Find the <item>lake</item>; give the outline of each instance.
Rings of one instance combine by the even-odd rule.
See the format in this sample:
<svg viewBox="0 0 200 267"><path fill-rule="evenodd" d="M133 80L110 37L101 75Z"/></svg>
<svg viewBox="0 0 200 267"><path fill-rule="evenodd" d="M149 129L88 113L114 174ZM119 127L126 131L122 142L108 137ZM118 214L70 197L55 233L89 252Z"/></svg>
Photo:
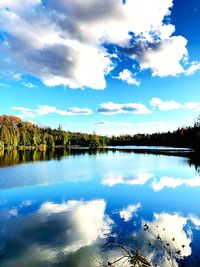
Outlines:
<svg viewBox="0 0 200 267"><path fill-rule="evenodd" d="M119 147L118 148L102 149L98 151L84 149L75 151L48 151L44 152L24 151L11 151L0 154L0 267L13 267L66 266L70 267L131 266L125 250L125 246L134 250L139 250L146 260L160 266L180 266L181 258L195 266L199 266L200 246L200 177L197 170L198 165L192 156L193 152L186 149L151 148ZM108 265L115 261L115 265ZM119 244L124 246L120 249Z"/></svg>

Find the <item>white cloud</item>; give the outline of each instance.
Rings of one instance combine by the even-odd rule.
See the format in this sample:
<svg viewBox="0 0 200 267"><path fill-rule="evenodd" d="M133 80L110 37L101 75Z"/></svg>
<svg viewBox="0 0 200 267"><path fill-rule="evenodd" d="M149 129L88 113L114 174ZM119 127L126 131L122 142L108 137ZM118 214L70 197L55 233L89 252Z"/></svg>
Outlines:
<svg viewBox="0 0 200 267"><path fill-rule="evenodd" d="M163 121L152 121L136 123L122 122L103 121L99 121L94 123L96 132L99 134L111 136L114 135L118 136L124 134L124 135L129 134L133 135L138 133L147 134L159 132L176 131L179 126L181 126L176 123L169 122Z"/></svg>
<svg viewBox="0 0 200 267"><path fill-rule="evenodd" d="M165 101L161 100L160 98L154 97L150 100L150 105L162 111L175 110L182 109L191 110L195 112L200 112L200 102L186 102L182 104L173 100Z"/></svg>
<svg viewBox="0 0 200 267"><path fill-rule="evenodd" d="M17 106L14 106L10 108L13 110L19 111L22 113L20 114L15 115L19 117L22 119L25 117L31 118L35 118L36 116L35 112L33 112L35 111L29 108Z"/></svg>
<svg viewBox="0 0 200 267"><path fill-rule="evenodd" d="M22 200L21 207L27 207L32 205L34 203L30 200L24 200L23 202Z"/></svg>
<svg viewBox="0 0 200 267"><path fill-rule="evenodd" d="M168 101L164 101L159 98L154 97L154 98L151 99L150 104L150 105L159 109L162 111L172 110L177 109L181 109L182 107L183 106L179 103L173 100Z"/></svg>
<svg viewBox="0 0 200 267"><path fill-rule="evenodd" d="M128 237L128 247L137 247L137 250L141 252L142 256L149 262L154 265L165 267L172 267L170 266L178 267L181 259L184 257L190 256L192 252L191 244L192 240L192 232L190 228L188 231L186 227L189 221L193 220L193 218L181 216L180 214L176 213L171 214L162 212L164 213L157 213L153 214L153 221L143 221L142 224L147 226L148 228L145 232L142 228L140 231L134 233ZM104 256L104 260L102 260L105 265L108 261L112 262L116 262L116 267L124 266L129 267L130 263L126 257L122 258L123 254L123 249L119 248L115 246L110 254ZM195 223L199 224L199 219L195 218ZM178 253L180 250L181 254Z"/></svg>
<svg viewBox="0 0 200 267"><path fill-rule="evenodd" d="M26 117L33 118L37 116L41 116L51 114L55 114L63 116L69 116L86 115L90 115L94 112L91 109L87 108L81 108L77 107L69 108L65 110L57 109L56 107L52 106L45 105L41 105L36 109L32 109L24 107L16 106L11 107L12 110L20 111L22 113L17 115L22 118Z"/></svg>
<svg viewBox="0 0 200 267"><path fill-rule="evenodd" d="M126 222L132 219L134 214L135 213L137 212L140 207L141 209L141 203L137 203L133 205L127 205L129 206L125 208L120 211L119 212L120 218L121 218Z"/></svg>
<svg viewBox="0 0 200 267"><path fill-rule="evenodd" d="M12 266L20 265L21 266L27 266L28 262L36 266L45 262L46 265L56 264L56 265L60 263L60 259L68 265L69 258L73 257L74 253L82 253L81 247L87 250L87 247L97 243L105 242L105 239L110 232L113 222L105 213L106 203L102 198L97 200L85 201L76 201L74 200L57 204L52 202L44 202L39 209L34 213L29 214L16 219L15 222L10 221L9 227L5 229L6 233L4 242L12 242L17 240L17 244L16 251L11 252L4 247L1 249L5 249L7 257L4 259L5 265ZM92 259L83 266L91 267L96 266ZM79 266L78 259L76 261L76 266ZM27 235L23 233L29 233Z"/></svg>
<svg viewBox="0 0 200 267"><path fill-rule="evenodd" d="M177 74L184 73L184 69L181 63L181 61L185 59L187 57L188 53L186 48L187 42L187 41L184 37L180 36L174 36L164 40L160 43L154 46L153 48L149 47L146 50L139 58L140 60L140 65L141 69L151 69L152 71L153 76L158 76L162 77L171 76L176 76Z"/></svg>
<svg viewBox="0 0 200 267"><path fill-rule="evenodd" d="M196 72L200 70L200 62L192 62L190 67L185 71L185 74L188 76L195 74Z"/></svg>
<svg viewBox="0 0 200 267"><path fill-rule="evenodd" d="M163 121L148 121L150 122L145 122L137 123L134 128L134 133L142 133L147 134L156 133L160 132L161 133L169 131L173 131L176 130L179 125L174 123L170 121L171 122Z"/></svg>
<svg viewBox="0 0 200 267"><path fill-rule="evenodd" d="M88 108L84 108L74 107L72 108L68 108L64 113L61 111L58 112L58 115L60 112L60 115L72 116L79 115L90 115L94 112L90 109Z"/></svg>
<svg viewBox="0 0 200 267"><path fill-rule="evenodd" d="M190 245L191 241L191 238L185 230L184 227L186 226L188 218L182 216L176 213L172 214L164 213L154 214L154 221L150 222L143 222L148 224L149 230L142 232L142 237L141 235L142 242L147 244L150 242L154 248L153 253L149 254L149 258L154 261L157 259L158 266L168 267L171 266L178 266L177 261L178 257L188 256L191 255L191 249ZM166 253L167 249L170 251L171 259L170 261L167 261ZM158 236L162 239L163 244L160 243L157 238ZM176 252L180 249L181 255L179 256ZM162 247L165 253L160 253ZM183 250L182 245L185 245ZM164 249L163 245L167 248Z"/></svg>
<svg viewBox="0 0 200 267"><path fill-rule="evenodd" d="M102 126L107 126L115 124L113 123L115 122L107 121L103 120L103 121L94 122L92 123L93 125Z"/></svg>
<svg viewBox="0 0 200 267"><path fill-rule="evenodd" d="M184 108L189 110L193 110L195 112L200 112L200 102L188 102L184 103Z"/></svg>
<svg viewBox="0 0 200 267"><path fill-rule="evenodd" d="M105 185L110 187L121 184L126 185L143 185L150 181L150 185L152 189L156 192L163 190L165 188L176 188L181 186L196 187L200 187L200 177L198 176L197 176L193 178L179 178L164 176L160 177L159 179L155 178L153 174L149 173L141 173L134 175L126 177L119 174L113 173L109 173L103 177L100 184Z"/></svg>
<svg viewBox="0 0 200 267"><path fill-rule="evenodd" d="M165 176L164 176L160 178L160 180L154 180L151 186L152 187L154 191L160 191L164 189L165 188L174 188L185 185L185 186L192 187L200 187L200 178L199 176L192 178L184 179L186 178L177 178Z"/></svg>
<svg viewBox="0 0 200 267"><path fill-rule="evenodd" d="M13 208L9 211L8 216L11 217L17 217L18 215L18 210L15 208Z"/></svg>
<svg viewBox="0 0 200 267"><path fill-rule="evenodd" d="M114 186L118 184L131 185L142 185L149 181L149 180L153 178L153 175L149 173L140 173L131 177L125 177L121 175L117 175L113 173L111 173L106 176L102 178L101 183L103 185L110 186L110 187Z"/></svg>
<svg viewBox="0 0 200 267"><path fill-rule="evenodd" d="M113 125L111 126L123 127L121 126L126 127L130 127L135 125L133 123L125 122L116 122L103 120L103 121L94 122L91 124L98 126L110 126Z"/></svg>
<svg viewBox="0 0 200 267"><path fill-rule="evenodd" d="M105 115L123 114L148 114L153 112L144 105L145 104L137 103L129 103L119 104L111 102L107 102L100 105L101 107L97 109L98 112Z"/></svg>
<svg viewBox="0 0 200 267"><path fill-rule="evenodd" d="M0 84L0 88L10 87L10 85L9 84L1 83Z"/></svg>
<svg viewBox="0 0 200 267"><path fill-rule="evenodd" d="M189 215L191 216L188 216L188 220L190 220L199 230L200 226L200 219L197 217L193 215Z"/></svg>
<svg viewBox="0 0 200 267"><path fill-rule="evenodd" d="M77 0L56 0L58 1L49 0L44 7L42 1L38 0L2 0L0 4L0 26L7 36L6 40L1 43L2 66L12 69L14 72L27 73L37 77L43 81L47 86L66 85L72 88L78 88L89 87L95 89L104 89L106 85L105 77L115 66L113 59L116 55L112 55L104 48L104 44L112 44L121 47L122 49L135 50L135 44L131 45L132 36L130 34L131 31L136 37L139 50L129 54L129 58L133 58L139 61L141 69L149 68L153 71L153 75L165 76L170 75L176 75L184 71L181 62L187 54L186 44L187 40L181 36L171 36L175 29L173 25L163 22L164 18L170 15L173 4L173 0L139 0L141 1L130 0L123 4L121 0L88 0L84 3ZM128 69L119 74L119 78L133 84L139 85L139 83ZM194 72L189 68L188 73Z"/></svg>
<svg viewBox="0 0 200 267"><path fill-rule="evenodd" d="M51 202L47 202L42 205L38 212L47 215L55 214L64 212L68 218L69 222L71 222L70 227L71 229L66 232L68 240L70 240L70 242L76 250L83 246L90 245L99 238L104 238L106 234L110 233L110 226L112 222L109 218L105 216L105 212L106 204L104 200L94 200L89 202L77 201L68 201L67 203L57 204ZM72 248L70 246L66 246L65 251Z"/></svg>
<svg viewBox="0 0 200 267"><path fill-rule="evenodd" d="M112 77L126 82L129 84L135 85L138 86L140 85L140 81L136 79L134 74L130 71L127 69L125 69L118 74L120 75L116 77Z"/></svg>
<svg viewBox="0 0 200 267"><path fill-rule="evenodd" d="M28 88L34 88L35 87L32 83L28 82L22 82L22 85Z"/></svg>
<svg viewBox="0 0 200 267"><path fill-rule="evenodd" d="M0 5L0 9L9 8L10 8L15 11L19 11L19 10L27 8L41 3L41 0L27 0L23 2L23 7L22 5L22 1L20 0L1 0Z"/></svg>

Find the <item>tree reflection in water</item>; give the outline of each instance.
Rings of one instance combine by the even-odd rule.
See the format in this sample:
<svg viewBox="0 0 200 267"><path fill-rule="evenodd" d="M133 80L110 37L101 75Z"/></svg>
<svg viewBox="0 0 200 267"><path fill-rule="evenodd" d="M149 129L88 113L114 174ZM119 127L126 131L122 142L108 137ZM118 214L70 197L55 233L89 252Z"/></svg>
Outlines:
<svg viewBox="0 0 200 267"><path fill-rule="evenodd" d="M114 154L116 151L125 153L148 154L158 155L177 156L186 158L189 165L195 165L196 170L200 171L200 157L199 153L192 151L188 150L184 150L178 149L180 150L160 149L145 149L141 147L136 149L116 148L107 148L92 149L84 148L62 149L51 149L42 151L38 150L27 150L23 151L13 150L0 150L0 167L5 167L22 163L37 161L47 161L53 159L57 160L61 160L63 157L72 156L85 155L83 154L94 155L107 153L111 150Z"/></svg>

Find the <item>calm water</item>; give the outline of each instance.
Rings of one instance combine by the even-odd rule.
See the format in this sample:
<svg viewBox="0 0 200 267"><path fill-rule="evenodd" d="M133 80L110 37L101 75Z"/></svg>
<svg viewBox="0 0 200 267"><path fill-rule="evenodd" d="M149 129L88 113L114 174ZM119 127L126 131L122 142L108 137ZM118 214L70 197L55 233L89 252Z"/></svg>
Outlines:
<svg viewBox="0 0 200 267"><path fill-rule="evenodd" d="M133 151L129 148L128 150L111 150L95 152L78 151L71 154L67 151L47 152L11 152L0 155L0 266L11 267L46 266L89 267L103 266L107 261L116 261L123 253L118 249L109 249L104 245L110 242L125 244L135 249L139 249L146 258L155 262L162 266L172 266L167 259L166 252L157 240L158 234L170 249L172 257L178 257L178 251L191 262L197 262L195 255L200 256L200 179L194 163L187 155L179 156L175 153L165 155ZM113 266L130 266L128 262L123 263L119 261ZM143 227L146 222L150 230L144 232Z"/></svg>

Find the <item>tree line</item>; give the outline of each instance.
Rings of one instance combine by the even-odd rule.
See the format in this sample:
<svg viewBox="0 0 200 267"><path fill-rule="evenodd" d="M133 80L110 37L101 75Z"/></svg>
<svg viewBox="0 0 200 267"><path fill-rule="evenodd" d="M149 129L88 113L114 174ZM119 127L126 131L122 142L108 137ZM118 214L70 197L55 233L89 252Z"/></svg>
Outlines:
<svg viewBox="0 0 200 267"><path fill-rule="evenodd" d="M157 146L191 147L200 150L200 116L197 120L193 127L188 127L180 128L173 132L158 133L150 134L143 134L112 136L110 137L97 135L96 133L90 134L76 132L64 131L60 125L57 129L52 129L49 127L40 127L29 122L24 122L19 117L3 115L0 118L0 150L9 149L33 149L38 148L44 151L46 148L63 147L93 147L116 146L134 145Z"/></svg>
<svg viewBox="0 0 200 267"><path fill-rule="evenodd" d="M38 148L42 149L57 147L79 146L84 147L98 147L107 145L106 137L95 135L97 134L85 134L77 132L63 131L61 125L56 129L52 129L49 127L40 127L36 125L29 122L23 122L20 118L13 116L2 115L0 118L0 150L7 149L29 149Z"/></svg>

